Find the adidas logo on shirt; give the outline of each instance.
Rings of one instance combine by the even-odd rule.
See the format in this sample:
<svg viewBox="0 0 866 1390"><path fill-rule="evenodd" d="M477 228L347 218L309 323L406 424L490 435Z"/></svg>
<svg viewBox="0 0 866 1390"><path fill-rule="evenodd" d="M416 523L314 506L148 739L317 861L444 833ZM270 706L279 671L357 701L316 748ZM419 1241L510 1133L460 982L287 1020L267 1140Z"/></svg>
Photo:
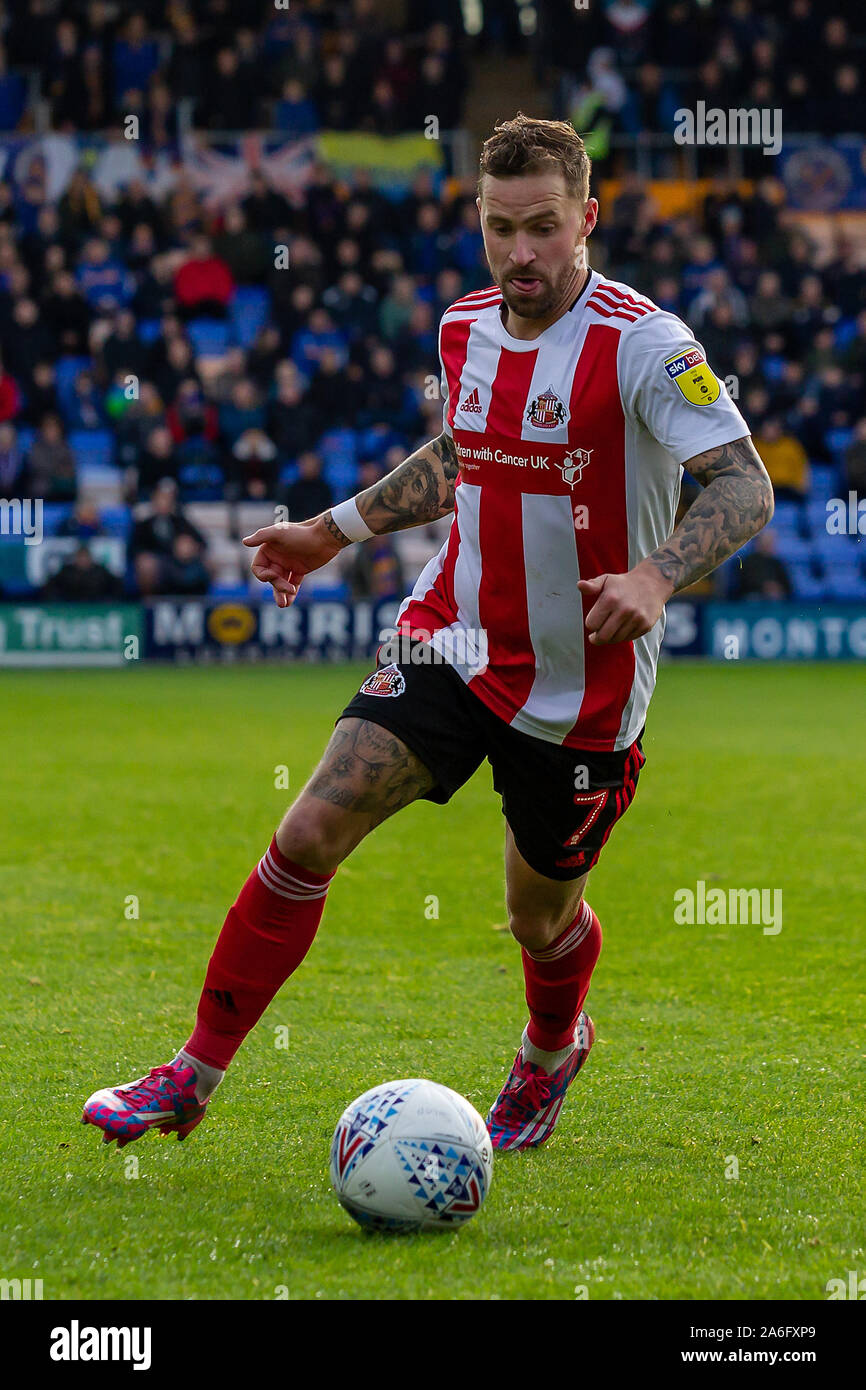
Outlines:
<svg viewBox="0 0 866 1390"><path fill-rule="evenodd" d="M478 388L475 388L466 398L460 407L461 411L469 413L482 413L482 407L479 396Z"/></svg>

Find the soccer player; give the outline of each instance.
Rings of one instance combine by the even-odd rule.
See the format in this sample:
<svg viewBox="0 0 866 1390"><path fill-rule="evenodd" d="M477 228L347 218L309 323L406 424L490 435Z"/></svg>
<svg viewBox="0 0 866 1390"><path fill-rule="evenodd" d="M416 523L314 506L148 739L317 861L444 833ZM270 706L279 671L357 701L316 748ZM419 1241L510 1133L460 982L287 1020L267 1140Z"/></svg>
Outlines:
<svg viewBox="0 0 866 1390"><path fill-rule="evenodd" d="M686 325L639 293L588 268L585 249L599 210L589 191L590 159L570 124L518 116L497 126L482 149L478 205L493 285L462 296L443 314L439 341L445 406L442 433L365 492L307 521L266 527L244 540L257 550L251 567L283 608L295 601L304 578L352 543L454 514L450 535L399 609L396 637L379 649L378 663L340 715L324 755L231 907L209 963L192 1035L172 1061L141 1080L99 1091L86 1102L83 1118L123 1145L154 1126L183 1138L198 1123L239 1046L313 943L336 868L379 823L420 797L444 805L488 757L504 814L507 920L522 952L529 1019L511 1072L486 1119L495 1148L521 1149L543 1143L554 1130L566 1092L593 1047L594 1027L583 1006L602 941L600 922L583 895L587 879L617 821L631 804L644 758L641 741L655 676L667 598L711 571L765 525L773 509L771 485L742 419ZM704 489L675 528L683 467Z"/></svg>

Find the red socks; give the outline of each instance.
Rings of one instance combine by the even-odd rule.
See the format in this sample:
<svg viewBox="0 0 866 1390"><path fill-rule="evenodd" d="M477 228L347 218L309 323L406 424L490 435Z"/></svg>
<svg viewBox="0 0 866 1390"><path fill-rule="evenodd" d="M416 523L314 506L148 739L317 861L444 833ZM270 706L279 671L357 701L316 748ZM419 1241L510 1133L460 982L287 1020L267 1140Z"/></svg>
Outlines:
<svg viewBox="0 0 866 1390"><path fill-rule="evenodd" d="M321 875L295 864L281 853L274 838L267 852L244 885L234 906L230 909L210 960L193 1033L183 1050L206 1065L225 1070L246 1037L287 978L296 970L310 949L322 916L331 875Z"/></svg>
<svg viewBox="0 0 866 1390"><path fill-rule="evenodd" d="M522 951L526 990L526 999L530 1013L527 1035L530 1043L542 1051L556 1052L571 1044L579 1015L588 990L591 976L601 950L602 934L598 918L583 899L575 919L548 948L540 952Z"/></svg>
<svg viewBox="0 0 866 1390"><path fill-rule="evenodd" d="M268 851L244 885L234 906L230 909L209 963L193 1034L182 1050L208 1066L224 1071L247 1036L283 984L304 960L319 927L332 874L321 875L296 864L281 853L274 837ZM556 1052L570 1044L601 948L602 934L597 917L584 900L574 920L545 951L531 953L524 948L522 954L530 1019L527 1035L531 1044L544 1051Z"/></svg>

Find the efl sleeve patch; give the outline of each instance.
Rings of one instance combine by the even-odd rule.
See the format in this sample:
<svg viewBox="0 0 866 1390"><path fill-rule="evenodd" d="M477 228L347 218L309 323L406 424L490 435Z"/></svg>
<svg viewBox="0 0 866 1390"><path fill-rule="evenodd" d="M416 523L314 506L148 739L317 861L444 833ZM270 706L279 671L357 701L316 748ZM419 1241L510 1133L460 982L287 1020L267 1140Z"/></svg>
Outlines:
<svg viewBox="0 0 866 1390"><path fill-rule="evenodd" d="M669 357L664 361L664 369L671 380L675 382L685 400L691 404L697 406L714 403L719 397L721 388L717 379L710 369L702 352L696 348L691 348Z"/></svg>

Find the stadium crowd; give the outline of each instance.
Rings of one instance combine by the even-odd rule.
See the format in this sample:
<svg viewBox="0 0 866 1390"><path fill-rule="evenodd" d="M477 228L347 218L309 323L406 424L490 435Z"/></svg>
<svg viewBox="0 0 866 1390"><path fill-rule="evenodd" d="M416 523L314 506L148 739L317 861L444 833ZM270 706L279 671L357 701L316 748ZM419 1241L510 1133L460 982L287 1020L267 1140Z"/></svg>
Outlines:
<svg viewBox="0 0 866 1390"><path fill-rule="evenodd" d="M595 156L601 173L609 136L673 131L676 111L703 101L708 109L755 108L782 111L785 134L820 132L826 136L860 132L866 35L863 7L855 0L837 0L825 6L818 0L791 0L783 6L770 0L722 0L712 4L691 0L611 0L605 4L542 6L537 48L540 76L557 94L557 116L573 120L578 130L595 130ZM728 151L710 146L700 151L700 170L722 167ZM765 159L761 148L743 149L742 158L746 174L759 175Z"/></svg>
<svg viewBox="0 0 866 1390"><path fill-rule="evenodd" d="M80 166L57 201L51 201L37 164L24 184L0 183L0 496L38 496L46 502L46 531L80 543L44 589L50 597L242 591L246 568L235 539L246 518L284 506L291 517L308 516L368 484L441 428L436 335L439 314L461 293L489 282L471 185L421 170L401 196L385 196L362 169L348 182L318 162L304 191L290 199L253 171L247 193L214 212L182 176L159 198L137 180L109 200ZM733 563L714 584L741 594L866 597L862 547L827 548L826 500L866 485L866 289L856 250L842 239L818 255L764 163L750 193L717 174L696 212L663 219L643 179L626 169L590 243L591 264L614 279L625 279L692 324L716 370L736 394L777 490L777 521L746 566ZM370 0L354 0L352 29L335 22L346 7L316 3L274 11L258 29L232 29L228 1L141 6L118 27L107 3L66 6L60 26L52 0L31 0L32 27L13 4L3 34L6 62L38 63L58 127L86 125L88 54L100 53L100 87L115 103L91 112L96 125L117 118L130 92L167 86L166 111L186 92L202 94L196 117L207 125L227 123L224 93L246 90L220 56L270 55L250 108L231 108L231 123L255 124L263 101L301 78L290 70L311 41L318 61L303 65L307 78L354 53L364 81L336 83L355 113L368 103L380 62L399 68L401 39L383 37ZM633 82L650 62L673 59L652 49L654 6L642 0L620 0L594 12L597 22L636 35L617 52ZM390 597L403 583L400 547L387 537L362 549L344 581L354 593ZM433 22L402 50L425 64L435 50L456 91L462 58L448 26ZM743 52L766 43L757 3L731 0L725 11ZM125 579L94 561L89 543L102 535L120 537L128 548ZM220 559L201 519L217 504L228 546ZM791 0L791 29L818 18L809 0ZM825 43L809 72L816 85L827 60ZM775 40L775 71L780 73L788 32ZM315 102L316 120L337 121L326 101ZM411 103L419 70L413 67L403 86ZM435 18L436 7L417 4L418 23ZM666 7L667 20L692 11L685 3ZM288 267L275 265L275 247L288 246Z"/></svg>
<svg viewBox="0 0 866 1390"><path fill-rule="evenodd" d="M187 101L196 128L219 131L267 128L301 136L316 130L371 130L384 135L420 126L428 112L436 111L444 129L458 125L462 111L463 59L454 35L462 30L459 0L409 0L406 28L412 39L382 18L377 0L299 0L277 5L271 0L139 0L131 7L106 0L7 0L0 16L0 130L13 130L23 122L34 94L26 75L36 73L36 96L51 103L53 129L64 131L100 131L120 124L131 113L140 117L143 138L152 149L170 148L177 136L178 105Z"/></svg>
<svg viewBox="0 0 866 1390"><path fill-rule="evenodd" d="M609 0L584 5L563 0L477 0L464 9L460 0L403 0L402 8L369 0L296 0L278 7L273 0L139 0L130 10L110 0L7 0L0 11L0 130L27 129L36 99L50 102L52 129L94 131L118 126L131 112L140 116L143 140L153 149L170 148L177 137L178 106L186 102L196 128L213 131L269 129L303 137L317 130L395 132L419 129L432 111L446 130L460 124L472 53L533 51L540 87L557 92L555 115L575 120L577 127L630 135L673 129L675 111L703 99L708 105L782 108L787 132L840 133L858 129L857 109L862 104L864 45L862 8L856 0L791 0L785 7L768 0ZM476 16L471 44L462 23L470 10Z"/></svg>

